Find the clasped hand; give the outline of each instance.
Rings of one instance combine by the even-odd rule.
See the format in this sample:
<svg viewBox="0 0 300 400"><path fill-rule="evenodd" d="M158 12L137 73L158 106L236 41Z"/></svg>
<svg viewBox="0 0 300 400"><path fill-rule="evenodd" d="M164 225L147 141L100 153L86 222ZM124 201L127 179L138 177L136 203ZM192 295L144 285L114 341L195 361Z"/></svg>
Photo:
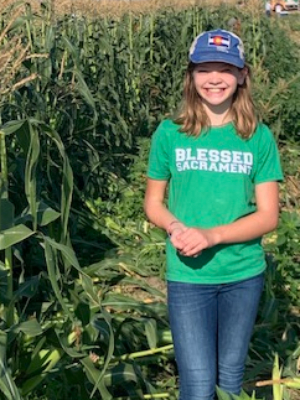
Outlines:
<svg viewBox="0 0 300 400"><path fill-rule="evenodd" d="M189 228L181 224L181 226L177 226L172 232L170 239L173 246L178 250L181 255L189 257L196 257L201 254L202 250L211 247L215 245L213 232L209 229Z"/></svg>

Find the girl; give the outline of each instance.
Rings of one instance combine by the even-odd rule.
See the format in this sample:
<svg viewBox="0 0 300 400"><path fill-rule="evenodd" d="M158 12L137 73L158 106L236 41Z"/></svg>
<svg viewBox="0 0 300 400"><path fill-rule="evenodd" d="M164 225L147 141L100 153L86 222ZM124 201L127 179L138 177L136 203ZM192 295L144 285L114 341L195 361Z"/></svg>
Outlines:
<svg viewBox="0 0 300 400"><path fill-rule="evenodd" d="M183 104L177 116L173 119L164 120L158 127L152 139L149 161L148 176L144 207L150 221L167 231L167 276L169 316L179 374L180 388L180 400L210 400L214 398L216 385L228 393L237 394L241 392L245 360L263 286L263 275L266 265L261 242L261 236L275 229L278 222L278 181L282 179L278 152L273 136L268 127L257 121L250 91L250 80L249 69L245 64L243 44L239 37L230 32L218 29L200 34L192 44L184 83ZM168 189L168 207L164 202L167 185Z"/></svg>

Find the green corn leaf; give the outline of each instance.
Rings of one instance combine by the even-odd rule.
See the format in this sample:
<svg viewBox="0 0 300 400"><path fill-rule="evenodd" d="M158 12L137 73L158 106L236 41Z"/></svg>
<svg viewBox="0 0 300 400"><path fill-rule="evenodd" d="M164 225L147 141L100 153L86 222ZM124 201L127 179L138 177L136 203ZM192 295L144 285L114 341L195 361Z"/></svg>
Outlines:
<svg viewBox="0 0 300 400"><path fill-rule="evenodd" d="M37 230L37 209L36 186L36 173L40 152L40 145L39 136L37 130L29 123L30 138L30 142L28 150L27 155L25 170L25 191L30 211L33 221L33 230Z"/></svg>
<svg viewBox="0 0 300 400"><path fill-rule="evenodd" d="M107 372L104 377L105 383L105 385L109 387L112 386L124 384L125 388L128 382L131 382L138 383L139 379L136 371L133 365L131 364L125 363L121 363L116 366L112 368L108 371Z"/></svg>
<svg viewBox="0 0 300 400"><path fill-rule="evenodd" d="M83 365L85 369L88 378L91 383L95 385L96 389L98 389L99 392L104 400L112 400L113 398L109 391L107 389L102 378L103 374L96 368L95 367L93 363L89 357L87 357L80 361ZM91 399L92 397L94 395L91 395Z"/></svg>
<svg viewBox="0 0 300 400"><path fill-rule="evenodd" d="M81 358L86 357L86 354L84 353L79 352L73 349L73 348L69 346L74 343L76 339L76 334L73 332L67 336L65 334L61 334L59 330L56 329L55 331L60 344L65 352L67 354L72 358Z"/></svg>
<svg viewBox="0 0 300 400"><path fill-rule="evenodd" d="M14 302L18 300L23 297L30 298L34 296L36 294L41 278L40 276L34 276L19 285L18 289L14 291L13 295L13 299L12 302ZM0 276L1 278L1 274L0 272ZM1 279L0 277L0 281L1 283Z"/></svg>
<svg viewBox="0 0 300 400"><path fill-rule="evenodd" d="M10 300L7 295L8 279L8 272L9 272L5 267L4 265L1 265L0 272L0 301L3 305L8 306L9 306L11 298Z"/></svg>
<svg viewBox="0 0 300 400"><path fill-rule="evenodd" d="M28 120L24 120L26 121L22 121L22 125L19 126L17 131L15 132L17 140L21 147L25 155L29 152L28 151L30 144L31 139L30 136L30 129ZM17 124L18 120L17 122L16 120L16 126Z"/></svg>
<svg viewBox="0 0 300 400"><path fill-rule="evenodd" d="M26 321L21 323L17 325L12 328L12 332L17 333L22 332L30 337L35 337L40 335L43 334L43 330L41 326L36 319L31 319L33 320Z"/></svg>
<svg viewBox="0 0 300 400"><path fill-rule="evenodd" d="M8 31L8 32L12 33L16 33L18 32L20 27L25 24L25 18L23 17L19 17L14 20L12 25Z"/></svg>
<svg viewBox="0 0 300 400"><path fill-rule="evenodd" d="M15 210L14 206L9 200L4 198L0 198L0 231L2 231L11 228L13 224L14 218L14 210Z"/></svg>
<svg viewBox="0 0 300 400"><path fill-rule="evenodd" d="M155 319L150 319L146 321L145 326L145 331L148 343L150 348L152 349L157 347L157 324Z"/></svg>
<svg viewBox="0 0 300 400"><path fill-rule="evenodd" d="M91 316L91 312L89 304L84 303L80 301L79 302L76 307L75 312L76 317L81 321L83 327L87 326L90 322Z"/></svg>
<svg viewBox="0 0 300 400"><path fill-rule="evenodd" d="M285 382L284 383L285 387L286 385L287 387L295 390L295 389L300 390L300 378L291 378L289 381Z"/></svg>
<svg viewBox="0 0 300 400"><path fill-rule="evenodd" d="M104 385L103 378L106 371L113 356L115 344L114 337L114 333L112 327L110 314L109 314L103 307L101 311L103 317L109 328L109 344L107 353L106 357L101 373L98 378L96 382L95 380L95 385L91 395L91 397L93 396L96 390L99 386Z"/></svg>
<svg viewBox="0 0 300 400"><path fill-rule="evenodd" d="M65 369L64 373L66 377L68 384L68 386L73 386L79 389L77 393L80 393L80 400L91 400L91 399L88 393L87 383L87 379L83 370L83 368L80 368L76 369ZM73 398L76 396L72 396ZM78 396L77 399L79 400Z"/></svg>
<svg viewBox="0 0 300 400"><path fill-rule="evenodd" d="M23 396L28 394L33 391L33 389L39 385L47 375L47 373L53 369L60 360L63 354L63 350L59 349L43 349L38 352L32 360L26 372L26 376L35 375L27 379L21 387L21 392Z"/></svg>
<svg viewBox="0 0 300 400"><path fill-rule="evenodd" d="M222 390L217 386L216 388L216 392L219 400L232 400L231 396L229 394Z"/></svg>
<svg viewBox="0 0 300 400"><path fill-rule="evenodd" d="M63 168L63 177L62 188L61 211L61 216L63 229L62 234L62 238L64 242L67 240L68 232L68 225L71 205L73 190L73 174L68 158L64 157L63 160L64 161Z"/></svg>
<svg viewBox="0 0 300 400"><path fill-rule="evenodd" d="M165 315L166 309L166 305L162 303L151 303L149 304L138 301L133 298L119 294L108 294L102 302L102 305L119 311L122 310L127 310L131 309L137 312L145 313L146 311L150 315Z"/></svg>
<svg viewBox="0 0 300 400"><path fill-rule="evenodd" d="M53 209L46 204L42 202L41 203L37 203L38 208L37 212L38 224L41 226L45 226L58 219L61 215L62 214L58 212Z"/></svg>
<svg viewBox="0 0 300 400"><path fill-rule="evenodd" d="M49 25L48 24L46 33L45 48L47 52L50 52L52 50L55 45L55 30L54 32L53 26Z"/></svg>
<svg viewBox="0 0 300 400"><path fill-rule="evenodd" d="M99 305L100 302L100 298L97 292L97 290L94 284L93 283L92 279L88 276L82 274L81 277L81 282L82 286L86 293L95 304L95 305Z"/></svg>
<svg viewBox="0 0 300 400"><path fill-rule="evenodd" d="M62 229L62 240L65 244L67 241L67 237L69 216L72 198L73 188L73 173L67 156L65 150L64 145L58 133L45 124L44 124L39 121L35 120L31 120L32 124L40 127L44 133L48 135L55 144L61 156L63 162L62 173L63 180L62 181L61 211Z"/></svg>
<svg viewBox="0 0 300 400"><path fill-rule="evenodd" d="M10 135L16 133L26 122L23 120L19 120L21 121L11 121L7 123L1 127L1 132L2 130L5 134L6 135Z"/></svg>
<svg viewBox="0 0 300 400"><path fill-rule="evenodd" d="M105 381L107 385L122 384L129 382L129 381L137 383L139 379L135 370L134 366L131 364L121 364L109 371L109 373L105 375Z"/></svg>
<svg viewBox="0 0 300 400"><path fill-rule="evenodd" d="M69 50L68 51L73 58L76 64L76 65L80 65L80 58L78 52L78 48L75 47L65 35L63 35L61 39L62 39L62 43L63 43L65 48Z"/></svg>
<svg viewBox="0 0 300 400"><path fill-rule="evenodd" d="M57 282L61 277L57 263L57 256L56 247L52 246L52 242L56 243L48 238L45 238L45 254L48 272L49 278L54 292L62 308L68 317L73 321L73 316L68 307L61 293L61 290Z"/></svg>
<svg viewBox="0 0 300 400"><path fill-rule="evenodd" d="M9 370L7 367L6 363L7 341L7 335L4 331L0 331L0 377L1 375L0 384L0 389L5 396L6 400L22 400L18 388L17 388Z"/></svg>
<svg viewBox="0 0 300 400"><path fill-rule="evenodd" d="M45 203L42 201L36 203L37 209L37 222L39 226L45 226L49 224L59 218L61 214L53 209ZM26 208L19 217L15 218L15 224L20 223L24 223L33 219L30 213L29 208Z"/></svg>
<svg viewBox="0 0 300 400"><path fill-rule="evenodd" d="M94 115L94 123L96 120L98 115L96 110L95 101L90 90L88 85L86 83L83 76L78 67L80 66L80 59L77 48L71 44L71 43L67 37L63 36L62 39L63 42L70 53L72 55L75 65L73 72L76 78L77 84L76 88L78 91L82 96L90 107L92 108Z"/></svg>
<svg viewBox="0 0 300 400"><path fill-rule="evenodd" d="M47 236L42 236L42 237L47 245L56 250L60 251L65 258L67 259L70 264L80 272L83 273L83 272L79 264L76 254L72 248L66 245L59 243L58 243L49 237Z"/></svg>
<svg viewBox="0 0 300 400"><path fill-rule="evenodd" d="M244 391L242 389L242 393L241 391L240 395L235 395L233 394L231 395L233 400L260 400L260 399L256 398L255 393L254 391L251 396L251 397ZM262 398L261 400L264 400Z"/></svg>
<svg viewBox="0 0 300 400"><path fill-rule="evenodd" d="M298 346L294 351L292 354L292 358L295 359L300 357L300 345L298 345Z"/></svg>
<svg viewBox="0 0 300 400"><path fill-rule="evenodd" d="M281 369L279 366L279 357L277 352L275 355L273 366L272 377L273 382L281 379ZM273 400L283 400L283 385L279 383L274 383L273 386Z"/></svg>
<svg viewBox="0 0 300 400"><path fill-rule="evenodd" d="M75 75L77 79L77 89L86 101L88 105L92 108L95 113L96 116L97 114L96 112L95 101L91 93L89 88L86 83L80 71L76 69L75 70Z"/></svg>
<svg viewBox="0 0 300 400"><path fill-rule="evenodd" d="M8 248L28 238L34 234L34 231L33 231L22 224L18 225L3 231L0 234L0 250L3 250Z"/></svg>

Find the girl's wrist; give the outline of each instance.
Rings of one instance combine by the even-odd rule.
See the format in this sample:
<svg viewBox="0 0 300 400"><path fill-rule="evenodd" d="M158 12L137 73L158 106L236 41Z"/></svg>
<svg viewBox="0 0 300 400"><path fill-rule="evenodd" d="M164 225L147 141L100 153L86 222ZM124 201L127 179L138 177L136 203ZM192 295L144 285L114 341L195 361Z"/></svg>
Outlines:
<svg viewBox="0 0 300 400"><path fill-rule="evenodd" d="M178 229L182 229L184 226L180 221L176 220L175 220L171 222L168 226L166 230L169 236L171 236L174 231Z"/></svg>
<svg viewBox="0 0 300 400"><path fill-rule="evenodd" d="M222 243L222 236L219 227L217 227L208 230L210 235L211 241L212 246L211 247L218 245Z"/></svg>

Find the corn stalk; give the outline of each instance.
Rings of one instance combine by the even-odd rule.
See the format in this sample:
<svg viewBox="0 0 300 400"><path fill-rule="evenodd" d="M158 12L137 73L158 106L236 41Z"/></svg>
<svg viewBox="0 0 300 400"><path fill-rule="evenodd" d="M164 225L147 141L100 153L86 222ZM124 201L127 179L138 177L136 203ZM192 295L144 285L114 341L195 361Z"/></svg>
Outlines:
<svg viewBox="0 0 300 400"><path fill-rule="evenodd" d="M5 134L1 129L0 134L0 157L1 161L0 180L0 191L1 195L0 200L1 204L0 211L0 232L12 226L13 210L13 205L9 202L8 191L8 182L7 159L5 136ZM12 249L10 246L4 250L5 255L4 268L6 272L7 280L7 290L6 297L10 304L6 309L5 315L5 319L8 327L12 326L14 322L14 306L12 302L13 288L13 268L12 253ZM8 214L9 218L6 218Z"/></svg>

